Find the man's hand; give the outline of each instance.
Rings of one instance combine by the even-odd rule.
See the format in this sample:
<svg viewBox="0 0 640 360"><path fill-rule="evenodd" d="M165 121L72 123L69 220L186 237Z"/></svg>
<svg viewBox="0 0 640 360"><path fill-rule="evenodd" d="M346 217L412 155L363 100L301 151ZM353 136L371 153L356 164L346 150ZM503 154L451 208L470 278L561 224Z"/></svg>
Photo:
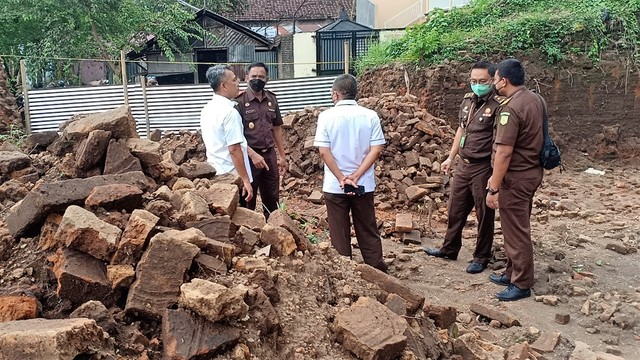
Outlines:
<svg viewBox="0 0 640 360"><path fill-rule="evenodd" d="M288 170L288 163L285 156L280 156L278 160L278 162L279 172L280 176L284 176Z"/></svg>
<svg viewBox="0 0 640 360"><path fill-rule="evenodd" d="M246 197L245 198L245 201L248 202L253 198L253 191L252 186L250 181L249 183L249 179L243 179L243 185L242 196Z"/></svg>
<svg viewBox="0 0 640 360"><path fill-rule="evenodd" d="M499 209L499 193L492 195L488 193L486 199L486 203L489 208L494 209Z"/></svg>
<svg viewBox="0 0 640 360"><path fill-rule="evenodd" d="M345 184L351 185L355 187L358 187L357 183L359 179L359 175L358 177L355 173L352 173L352 174L345 176L341 179L340 180L340 187L344 189ZM355 193L351 192L346 194L348 195L355 195Z"/></svg>
<svg viewBox="0 0 640 360"><path fill-rule="evenodd" d="M257 169L264 169L269 170L269 168L263 156L260 155L254 151L249 153L252 162Z"/></svg>
<svg viewBox="0 0 640 360"><path fill-rule="evenodd" d="M441 165L441 170L443 173L447 174L449 173L452 162L451 158L447 158Z"/></svg>

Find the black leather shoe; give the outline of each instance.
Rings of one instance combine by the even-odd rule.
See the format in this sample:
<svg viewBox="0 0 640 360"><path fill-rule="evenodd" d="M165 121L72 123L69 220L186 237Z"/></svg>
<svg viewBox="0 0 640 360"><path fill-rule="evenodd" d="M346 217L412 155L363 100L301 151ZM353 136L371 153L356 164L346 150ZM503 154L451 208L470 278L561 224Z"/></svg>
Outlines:
<svg viewBox="0 0 640 360"><path fill-rule="evenodd" d="M423 250L427 255L445 259L453 260L457 260L457 256L451 256L443 253L440 249L434 248L424 248Z"/></svg>
<svg viewBox="0 0 640 360"><path fill-rule="evenodd" d="M504 301L514 301L529 297L531 296L531 289L521 289L511 283L506 289L501 292L497 293L496 296L499 300Z"/></svg>
<svg viewBox="0 0 640 360"><path fill-rule="evenodd" d="M474 274L481 273L487 266L477 262L473 261L472 261L466 269L466 272L472 274Z"/></svg>
<svg viewBox="0 0 640 360"><path fill-rule="evenodd" d="M489 280L495 284L504 286L508 286L511 285L510 280L510 278L505 274L499 275L495 274L491 274L490 276L489 274Z"/></svg>

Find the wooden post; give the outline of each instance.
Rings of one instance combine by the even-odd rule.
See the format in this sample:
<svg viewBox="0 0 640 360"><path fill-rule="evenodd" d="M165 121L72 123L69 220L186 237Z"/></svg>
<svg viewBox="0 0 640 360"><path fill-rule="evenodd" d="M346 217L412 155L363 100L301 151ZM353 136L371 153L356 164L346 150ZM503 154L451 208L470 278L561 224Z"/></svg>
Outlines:
<svg viewBox="0 0 640 360"><path fill-rule="evenodd" d="M29 100L28 93L29 89L27 76L26 73L26 69L25 60L21 58L20 63L20 69L22 86L23 94L23 101L24 105L23 107L24 111L26 132L27 134L31 134L31 125L29 107Z"/></svg>
<svg viewBox="0 0 640 360"><path fill-rule="evenodd" d="M146 131L146 135L148 139L150 135L150 123L148 107L147 95L146 86L147 79L145 75L141 75L140 78L142 92L143 100L144 113L145 117Z"/></svg>
<svg viewBox="0 0 640 360"><path fill-rule="evenodd" d="M345 68L345 74L349 74L350 60L350 50L349 41L345 41L343 45L344 45L344 54L345 60L344 58Z"/></svg>
<svg viewBox="0 0 640 360"><path fill-rule="evenodd" d="M124 50L121 50L120 55L121 71L122 83L123 87L124 103L125 105L129 105L128 92L128 79L127 75L125 58L125 54Z"/></svg>

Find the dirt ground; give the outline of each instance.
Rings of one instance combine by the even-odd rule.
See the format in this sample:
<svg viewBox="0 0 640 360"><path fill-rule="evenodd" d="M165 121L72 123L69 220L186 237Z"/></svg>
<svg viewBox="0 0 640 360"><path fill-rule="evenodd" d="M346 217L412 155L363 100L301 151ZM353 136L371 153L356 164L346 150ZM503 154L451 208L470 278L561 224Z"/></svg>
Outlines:
<svg viewBox="0 0 640 360"><path fill-rule="evenodd" d="M542 187L536 195L532 218L532 236L535 246L536 283L532 298L510 303L501 303L493 297L502 288L487 281L491 268L474 276L463 271L472 257L475 240L475 224L472 213L463 236L463 248L456 262L426 256L418 246L410 256L406 254L410 248L393 237L383 238L384 256L393 260L390 272L425 295L427 303L457 306L459 313L469 313L469 305L475 302L494 305L516 317L523 326L506 329L485 326L487 339L507 347L513 343L527 340L531 343L541 332L560 332L563 339L555 352L546 355L550 359L568 359L575 340L587 343L596 351L608 351L630 359L640 359L637 349L640 344L640 273L638 253L623 255L605 248L606 244L625 242L633 247L640 237L640 161L636 159L613 162L594 162L582 153L565 154L566 172L555 171L546 172ZM436 247L441 245L446 229L446 219L443 214L434 215L432 233L423 234L423 246ZM601 310L586 316L580 311L588 298L605 306L612 304L619 308L610 321L603 321L599 318ZM287 206L295 211L306 212L320 206L289 198ZM534 300L537 295L556 295L559 299L558 306L550 306ZM377 211L377 217L384 222L394 221L396 211ZM555 322L555 314L570 314L570 322L564 326ZM503 239L497 219L494 247L499 249ZM583 172L590 167L605 171L605 175L593 175ZM359 252L355 250L354 261L362 261ZM318 235L321 240L327 240L325 232ZM458 320L470 320L466 316L459 316ZM411 210L415 216L420 216L416 209ZM489 267L501 267L498 262Z"/></svg>

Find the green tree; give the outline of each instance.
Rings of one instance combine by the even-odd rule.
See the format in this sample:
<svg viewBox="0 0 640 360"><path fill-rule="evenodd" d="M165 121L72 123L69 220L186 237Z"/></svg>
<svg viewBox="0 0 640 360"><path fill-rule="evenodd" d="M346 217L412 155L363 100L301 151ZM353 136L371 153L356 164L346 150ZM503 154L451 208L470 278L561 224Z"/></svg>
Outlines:
<svg viewBox="0 0 640 360"><path fill-rule="evenodd" d="M171 59L176 52L190 50L189 45L202 31L193 20L193 10L173 0L3 0L0 4L0 54L8 55L4 62L14 62L21 57L29 58L30 71L38 70L41 76L45 73L54 74L59 78L68 73L72 62L58 61L52 62L51 58L83 58L118 59L120 50L140 49L149 36L155 36L160 48ZM221 9L233 9L234 0L207 0L207 7L214 11ZM107 62L115 74L119 73L116 61Z"/></svg>

